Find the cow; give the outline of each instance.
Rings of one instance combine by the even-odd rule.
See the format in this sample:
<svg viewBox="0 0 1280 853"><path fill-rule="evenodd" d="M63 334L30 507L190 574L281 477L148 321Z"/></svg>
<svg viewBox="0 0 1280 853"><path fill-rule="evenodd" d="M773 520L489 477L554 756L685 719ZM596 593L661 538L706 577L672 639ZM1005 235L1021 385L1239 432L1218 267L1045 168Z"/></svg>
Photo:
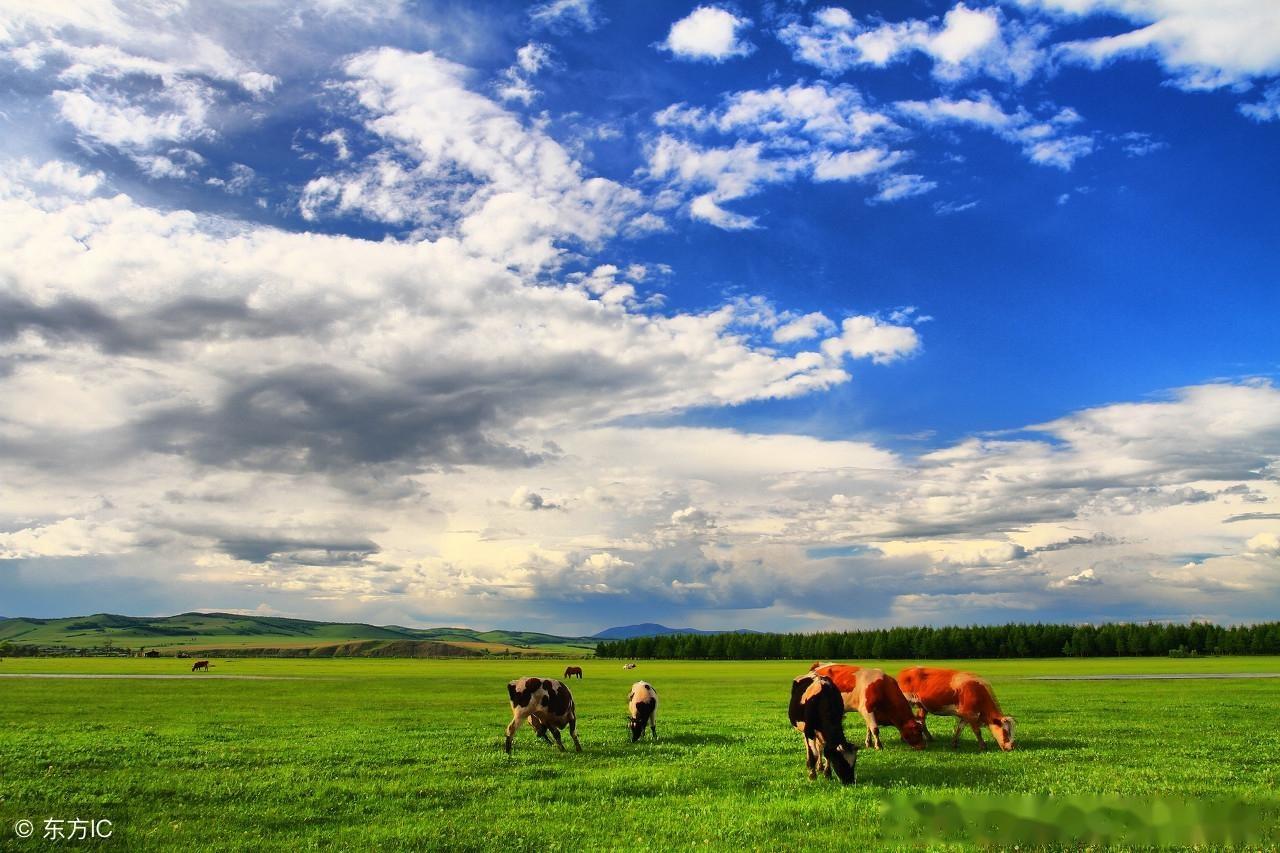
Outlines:
<svg viewBox="0 0 1280 853"><path fill-rule="evenodd" d="M632 670L636 668L636 663L628 663L623 665L624 670Z"/></svg>
<svg viewBox="0 0 1280 853"><path fill-rule="evenodd" d="M191 671L194 672L200 670L209 671L210 663L208 660L197 660L192 666Z"/></svg>
<svg viewBox="0 0 1280 853"><path fill-rule="evenodd" d="M788 715L790 722L805 738L807 771L809 779L814 781L820 771L829 779L833 769L843 785L856 783L857 747L847 741L843 727L844 705L838 689L830 679L810 672L793 679Z"/></svg>
<svg viewBox="0 0 1280 853"><path fill-rule="evenodd" d="M899 730L902 740L915 749L925 749L923 725L917 718L897 682L878 668L867 668L844 664L820 663L811 672L830 678L840 691L846 709L859 712L868 728L864 746L879 750L883 748L879 730L881 724L893 725Z"/></svg>
<svg viewBox="0 0 1280 853"><path fill-rule="evenodd" d="M550 743L549 731L560 751L566 751L561 739L560 730L566 726L574 743L576 751L581 752L581 745L576 732L576 713L573 698L567 686L558 680L534 677L525 677L508 682L508 690L513 718L506 728L505 751L511 754L514 735L523 721L527 719L539 737Z"/></svg>
<svg viewBox="0 0 1280 853"><path fill-rule="evenodd" d="M627 725L631 730L631 742L634 743L644 736L644 726L648 726L654 740L658 740L658 724L654 721L658 715L658 691L653 689L653 685L643 681L638 681L631 686L631 691L627 696Z"/></svg>
<svg viewBox="0 0 1280 853"><path fill-rule="evenodd" d="M908 700L919 707L918 718L923 726L929 713L957 717L952 747L958 748L960 735L966 723L971 727L981 750L987 749L981 733L981 726L987 725L1002 750L1009 751L1014 748L1014 718L1002 712L989 682L971 673L948 669L914 666L903 669L898 675L898 680ZM926 726L925 733L932 740Z"/></svg>
<svg viewBox="0 0 1280 853"><path fill-rule="evenodd" d="M567 666L562 677L567 678L576 677L581 680L583 676L583 671L581 667L577 666Z"/></svg>

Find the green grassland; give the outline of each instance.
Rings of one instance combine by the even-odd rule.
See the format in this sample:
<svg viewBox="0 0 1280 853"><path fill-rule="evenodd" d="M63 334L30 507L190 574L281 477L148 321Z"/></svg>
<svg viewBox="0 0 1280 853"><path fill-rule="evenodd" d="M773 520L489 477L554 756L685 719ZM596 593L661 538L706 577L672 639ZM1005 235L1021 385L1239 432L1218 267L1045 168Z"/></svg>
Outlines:
<svg viewBox="0 0 1280 853"><path fill-rule="evenodd" d="M522 631L476 631L464 628L415 629L398 626L377 626L359 623L330 623L278 617L212 613L188 613L170 617L132 617L109 614L53 619L16 618L0 620L0 642L72 649L99 648L108 642L117 647L156 649L167 655L182 651L239 647L255 649L262 656L274 650L321 648L371 641L384 643L429 642L446 644L437 656L447 656L451 648L483 652L579 656L592 653L595 642L587 638L569 638Z"/></svg>
<svg viewBox="0 0 1280 853"><path fill-rule="evenodd" d="M809 662L646 662L627 673L618 661L585 661L585 680L573 682L584 753L559 753L523 729L509 758L500 745L509 710L504 682L520 675L560 675L563 662L516 660L214 660L213 676L260 676L253 680L199 677L175 680L0 678L0 848L46 850L48 842L16 840L10 829L19 818L109 818L115 825L112 845L124 849L415 849L536 850L708 848L839 849L885 845L879 814L886 796L904 791L922 796L996 794L1270 800L1280 784L1280 726L1275 725L1280 679L1040 682L1027 677L1053 674L1187 672L1280 672L1280 658L974 661L963 664L990 677L1006 710L1019 719L1019 746L1013 753L978 752L970 734L957 752L940 743L916 753L887 731L884 751L862 751L856 787L806 780L801 739L786 723L789 683ZM170 659L9 659L0 664L0 673L188 674L183 662ZM624 719L628 685L642 677L659 690L658 741L628 742ZM845 718L851 739L863 734L856 716ZM1262 846L1280 844L1274 828Z"/></svg>

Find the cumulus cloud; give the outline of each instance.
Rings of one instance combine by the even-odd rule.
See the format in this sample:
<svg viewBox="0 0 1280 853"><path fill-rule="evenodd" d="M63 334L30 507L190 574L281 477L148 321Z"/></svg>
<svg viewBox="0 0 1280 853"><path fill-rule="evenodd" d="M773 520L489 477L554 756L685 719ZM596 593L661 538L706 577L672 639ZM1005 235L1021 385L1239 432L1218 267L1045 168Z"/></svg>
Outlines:
<svg viewBox="0 0 1280 853"><path fill-rule="evenodd" d="M540 94L532 82L532 78L551 63L551 49L549 45L536 42L530 42L518 49L515 63L503 71L496 88L500 98L506 101L518 101L527 106Z"/></svg>
<svg viewBox="0 0 1280 853"><path fill-rule="evenodd" d="M926 55L933 63L933 76L945 82L955 82L980 74L1021 84L1029 80L1044 60L1038 44L1045 34L1044 30L1004 21L997 8L973 9L959 2L938 21L910 20L898 22L860 21L841 7L827 7L814 11L807 23L794 19L780 29L777 36L792 49L794 59L835 75L860 67L885 67L917 52Z"/></svg>
<svg viewBox="0 0 1280 853"><path fill-rule="evenodd" d="M1007 113L988 93L983 92L975 97L956 99L940 97L925 101L900 101L895 105L902 115L929 126L946 125L964 125L985 129L1008 141L1020 146L1024 154L1031 162L1068 171L1078 159L1092 153L1096 144L1091 136L1074 133L1070 129L1081 121L1080 115L1071 108L1055 109L1052 115L1038 118L1022 108Z"/></svg>
<svg viewBox="0 0 1280 853"><path fill-rule="evenodd" d="M820 83L729 92L716 107L702 108L675 103L653 117L661 132L649 145L647 175L682 197L689 196L688 215L732 230L757 227L756 218L726 209L724 204L755 195L770 186L804 178L816 182L847 182L874 181L907 159L908 153L891 148L899 129L887 115L867 105L861 93L851 86ZM703 137L725 141L721 144L703 142Z"/></svg>
<svg viewBox="0 0 1280 853"><path fill-rule="evenodd" d="M639 193L610 180L589 175L561 145L536 126L530 126L492 100L468 88L468 69L433 54L381 49L360 54L347 61L348 88L363 110L365 128L391 147L352 170L315 178L304 187L300 204L303 215L312 220L331 213L355 213L389 223L419 225L430 235L455 234L470 251L529 270L553 263L560 256L562 240L596 246L642 214L643 200Z"/></svg>
<svg viewBox="0 0 1280 853"><path fill-rule="evenodd" d="M1148 4L1126 0L1017 0L1023 6L1071 16L1114 15L1138 26L1120 34L1075 40L1058 45L1056 52L1060 58L1097 67L1120 58L1155 56L1178 86L1192 90L1217 88L1280 74L1280 21L1270 0L1244 0L1230 4L1201 3L1196 0L1160 0Z"/></svg>
<svg viewBox="0 0 1280 853"><path fill-rule="evenodd" d="M1053 581L1049 585L1049 589L1066 589L1095 586L1103 583L1102 579L1095 574L1095 570L1091 567L1079 572Z"/></svg>
<svg viewBox="0 0 1280 853"><path fill-rule="evenodd" d="M742 32L752 24L749 19L740 17L722 8L713 6L699 6L687 16L673 23L666 38L659 46L681 59L720 62L733 58L747 55L754 50L754 46L742 37Z"/></svg>

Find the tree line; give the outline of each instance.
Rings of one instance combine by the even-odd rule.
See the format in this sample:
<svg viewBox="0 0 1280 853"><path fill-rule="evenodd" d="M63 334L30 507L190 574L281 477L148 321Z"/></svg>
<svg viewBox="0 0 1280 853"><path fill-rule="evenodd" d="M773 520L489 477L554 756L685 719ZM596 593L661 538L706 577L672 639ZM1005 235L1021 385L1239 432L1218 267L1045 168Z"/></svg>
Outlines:
<svg viewBox="0 0 1280 853"><path fill-rule="evenodd" d="M900 659L1015 658L1280 654L1280 621L1252 625L1225 627L1208 623L1172 624L1111 623L1100 625L1022 624L927 627L901 627L843 632L682 634L632 638L599 642L595 656L603 658L742 660L777 659Z"/></svg>

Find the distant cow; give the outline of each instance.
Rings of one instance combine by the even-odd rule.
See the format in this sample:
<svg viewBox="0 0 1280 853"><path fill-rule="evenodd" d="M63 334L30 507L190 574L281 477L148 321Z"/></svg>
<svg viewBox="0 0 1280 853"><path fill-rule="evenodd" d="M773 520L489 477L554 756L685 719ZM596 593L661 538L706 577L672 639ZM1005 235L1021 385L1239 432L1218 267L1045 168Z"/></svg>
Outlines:
<svg viewBox="0 0 1280 853"><path fill-rule="evenodd" d="M160 652L156 650L145 651L144 657L149 658L156 658L160 657Z"/></svg>
<svg viewBox="0 0 1280 853"><path fill-rule="evenodd" d="M577 666L567 666L562 677L566 678L576 677L580 680L583 676L583 671L581 667Z"/></svg>
<svg viewBox="0 0 1280 853"><path fill-rule="evenodd" d="M506 729L505 750L510 755L514 736L521 723L527 718L538 736L550 743L549 731L560 751L564 751L560 730L566 726L578 752L582 750L576 731L576 715L574 702L568 687L558 680L533 677L526 677L509 682L508 689L512 711L512 719Z"/></svg>
<svg viewBox="0 0 1280 853"><path fill-rule="evenodd" d="M636 668L636 663L628 663L624 665L624 670L631 670Z"/></svg>
<svg viewBox="0 0 1280 853"><path fill-rule="evenodd" d="M918 720L897 682L880 669L841 664L819 664L812 672L831 679L840 691L846 709L859 712L867 726L865 746L883 749L878 727L883 724L892 725L898 729L903 740L915 749L923 749L925 744L923 723Z"/></svg>
<svg viewBox="0 0 1280 853"><path fill-rule="evenodd" d="M210 662L207 660L197 660L192 666L191 671L196 672L194 671L203 670L208 672L210 667Z"/></svg>
<svg viewBox="0 0 1280 853"><path fill-rule="evenodd" d="M899 682L908 700L919 706L919 719L923 725L928 713L957 717L952 746L957 749L961 733L966 723L972 728L980 748L985 750L986 746L981 733L981 726L987 725L1001 749L1007 751L1014 749L1014 718L1002 712L989 682L971 673L948 669L915 666L903 669L898 676Z"/></svg>
<svg viewBox="0 0 1280 853"><path fill-rule="evenodd" d="M809 672L793 680L789 708L789 722L804 735L808 776L813 781L821 771L830 779L833 768L843 785L856 782L857 747L846 741L843 725L844 707L839 690L830 679Z"/></svg>
<svg viewBox="0 0 1280 853"><path fill-rule="evenodd" d="M651 685L643 681L637 681L632 687L628 697L628 707L629 713L628 720L632 743L636 742L642 738L646 725L650 728L652 736L656 741L656 710L658 702L657 693Z"/></svg>

